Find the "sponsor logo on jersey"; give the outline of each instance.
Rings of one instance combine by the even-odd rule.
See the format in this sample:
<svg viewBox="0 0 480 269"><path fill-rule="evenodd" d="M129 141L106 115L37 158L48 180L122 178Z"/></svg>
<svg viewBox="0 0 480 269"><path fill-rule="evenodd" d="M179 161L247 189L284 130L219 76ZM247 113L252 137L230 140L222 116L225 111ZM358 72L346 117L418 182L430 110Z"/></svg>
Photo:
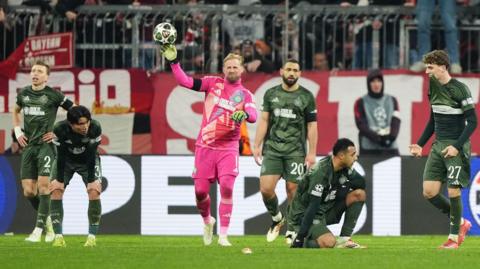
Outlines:
<svg viewBox="0 0 480 269"><path fill-rule="evenodd" d="M84 146L80 147L77 147L69 148L69 150L72 154L77 155L82 154L84 151L85 153L86 147Z"/></svg>
<svg viewBox="0 0 480 269"><path fill-rule="evenodd" d="M29 106L31 107L25 107L24 110L24 115L39 116L44 116L45 114L41 107Z"/></svg>
<svg viewBox="0 0 480 269"><path fill-rule="evenodd" d="M214 100L215 103L220 107L230 111L235 111L235 102L230 101L226 99L222 98L215 97Z"/></svg>
<svg viewBox="0 0 480 269"><path fill-rule="evenodd" d="M294 119L296 118L296 113L295 115L292 109L288 109L282 108L281 109L277 108L275 109L274 110L274 114L276 117L280 117Z"/></svg>

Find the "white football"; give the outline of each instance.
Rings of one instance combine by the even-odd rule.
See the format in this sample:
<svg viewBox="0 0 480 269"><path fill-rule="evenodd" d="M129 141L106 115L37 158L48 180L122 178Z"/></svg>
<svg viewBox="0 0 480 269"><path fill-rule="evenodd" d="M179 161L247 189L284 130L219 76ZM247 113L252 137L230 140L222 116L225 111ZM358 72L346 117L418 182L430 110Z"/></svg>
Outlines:
<svg viewBox="0 0 480 269"><path fill-rule="evenodd" d="M153 33L153 39L157 42L158 42L162 44L174 44L177 36L177 32L174 26L171 24L167 22L163 22L155 26Z"/></svg>

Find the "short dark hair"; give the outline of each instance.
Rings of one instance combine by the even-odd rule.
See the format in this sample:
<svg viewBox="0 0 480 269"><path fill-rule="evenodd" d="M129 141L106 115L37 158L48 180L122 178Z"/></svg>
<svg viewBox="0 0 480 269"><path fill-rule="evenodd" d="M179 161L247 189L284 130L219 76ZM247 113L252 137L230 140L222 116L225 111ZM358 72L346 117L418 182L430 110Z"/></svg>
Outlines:
<svg viewBox="0 0 480 269"><path fill-rule="evenodd" d="M428 53L423 56L423 63L428 64L435 64L441 66L441 65L445 65L448 70L450 63L449 57L446 51L442 50L435 50Z"/></svg>
<svg viewBox="0 0 480 269"><path fill-rule="evenodd" d="M50 73L50 67L46 62L39 60L37 60L32 66L33 68L33 65L38 65L43 66L46 68L46 72L48 76Z"/></svg>
<svg viewBox="0 0 480 269"><path fill-rule="evenodd" d="M333 147L333 155L336 156L340 153L345 151L348 150L349 147L354 146L355 146L353 142L347 138L339 138L336 142Z"/></svg>
<svg viewBox="0 0 480 269"><path fill-rule="evenodd" d="M91 114L89 110L85 107L80 105L79 106L75 106L70 108L67 113L67 120L72 124L77 124L79 121L81 117L85 117L89 122L91 119Z"/></svg>
<svg viewBox="0 0 480 269"><path fill-rule="evenodd" d="M283 65L282 68L288 63L291 63L298 64L301 71L301 66L298 60L293 58L290 58L286 60Z"/></svg>

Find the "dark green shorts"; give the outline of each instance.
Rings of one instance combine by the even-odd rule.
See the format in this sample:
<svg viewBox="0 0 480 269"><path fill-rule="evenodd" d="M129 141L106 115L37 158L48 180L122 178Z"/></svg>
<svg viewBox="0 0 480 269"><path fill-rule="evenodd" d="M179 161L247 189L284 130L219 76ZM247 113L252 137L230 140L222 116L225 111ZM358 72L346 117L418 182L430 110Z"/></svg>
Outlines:
<svg viewBox="0 0 480 269"><path fill-rule="evenodd" d="M96 179L101 181L102 177L102 172L101 167L100 158L97 154L95 161L94 173L93 177L88 175L88 168L86 164L73 162L68 160L65 165L63 181L66 188L67 184L68 185L72 178L75 173L79 174L81 176L84 183L86 185L95 181ZM58 171L57 170L57 162L55 161L53 165L54 167L51 177L52 180L58 180L57 175Z"/></svg>
<svg viewBox="0 0 480 269"><path fill-rule="evenodd" d="M280 157L269 155L263 156L261 171L261 176L268 175L279 175L287 181L296 183L299 178L304 174L306 170L305 164L305 157L299 156L284 156Z"/></svg>
<svg viewBox="0 0 480 269"><path fill-rule="evenodd" d="M315 240L319 237L327 233L331 233L327 226L329 225L336 224L340 222L342 216L346 209L346 201L336 201L332 208L323 216L315 218L309 230L308 235L306 239L311 240ZM300 226L298 225L293 225L294 231L298 233Z"/></svg>
<svg viewBox="0 0 480 269"><path fill-rule="evenodd" d="M31 179L36 180L40 176L49 176L52 170L52 166L56 156L56 151L55 146L51 143L43 143L45 144L33 145L29 145L23 150L21 158L21 162L20 175L21 179Z"/></svg>
<svg viewBox="0 0 480 269"><path fill-rule="evenodd" d="M426 163L423 176L424 181L440 181L448 184L448 187L459 187L463 188L468 186L470 178L470 164L471 146L469 141L465 143L462 149L456 157L448 158L444 158L441 151L449 145L451 145L456 141L452 140L441 140L443 141L436 140L433 144Z"/></svg>

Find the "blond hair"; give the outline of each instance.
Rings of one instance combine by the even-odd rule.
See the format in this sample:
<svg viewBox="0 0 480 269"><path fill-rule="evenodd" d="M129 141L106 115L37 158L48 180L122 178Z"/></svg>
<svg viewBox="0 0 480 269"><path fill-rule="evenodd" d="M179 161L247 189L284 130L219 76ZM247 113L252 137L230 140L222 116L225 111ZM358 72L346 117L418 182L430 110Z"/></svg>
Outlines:
<svg viewBox="0 0 480 269"><path fill-rule="evenodd" d="M237 59L240 63L240 65L243 65L244 60L242 56L238 54L234 53L230 53L224 58L223 62L224 64L228 61L232 59Z"/></svg>

